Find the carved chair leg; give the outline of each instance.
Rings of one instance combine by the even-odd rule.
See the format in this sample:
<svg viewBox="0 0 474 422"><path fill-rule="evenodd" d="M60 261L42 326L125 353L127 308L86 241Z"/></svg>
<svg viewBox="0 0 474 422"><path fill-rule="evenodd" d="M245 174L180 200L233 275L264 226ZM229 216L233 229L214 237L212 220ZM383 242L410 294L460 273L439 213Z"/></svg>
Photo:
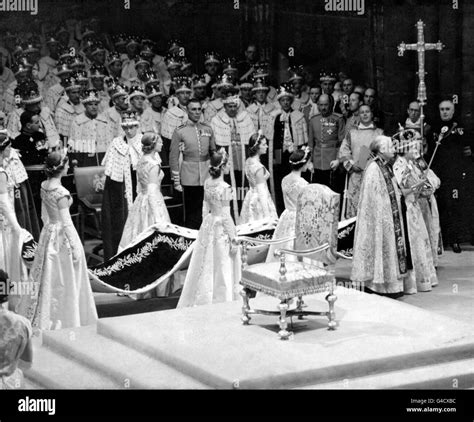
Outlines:
<svg viewBox="0 0 474 422"><path fill-rule="evenodd" d="M326 300L328 301L329 306L329 310L327 314L329 320L328 325L328 330L335 330L337 325L335 318L336 317L334 307L334 303L337 299L337 297L334 293L333 289L331 289L330 293L326 296Z"/></svg>
<svg viewBox="0 0 474 422"><path fill-rule="evenodd" d="M280 337L281 340L288 340L291 334L287 329L286 311L287 312L289 307L287 301L283 300L282 300L280 304L279 303L278 308L280 312L280 317L279 322L280 330L278 333Z"/></svg>
<svg viewBox="0 0 474 422"><path fill-rule="evenodd" d="M249 302L249 296L246 288L244 288L240 291L240 295L241 295L243 299L242 314L241 320L244 326L245 325L249 325L250 317L248 313L250 309Z"/></svg>

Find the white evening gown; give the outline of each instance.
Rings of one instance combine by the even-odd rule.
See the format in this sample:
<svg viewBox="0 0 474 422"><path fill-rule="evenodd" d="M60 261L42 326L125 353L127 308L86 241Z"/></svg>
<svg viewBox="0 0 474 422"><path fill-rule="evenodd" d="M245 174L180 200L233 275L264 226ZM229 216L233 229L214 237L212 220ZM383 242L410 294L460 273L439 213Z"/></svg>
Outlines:
<svg viewBox="0 0 474 422"><path fill-rule="evenodd" d="M241 277L241 262L239 252L231 256L230 249L231 245L230 240L235 236L236 228L231 216L229 203L232 195L232 189L228 184L222 181L216 181L210 178L205 181L204 190L203 219L194 248L184 284L183 290L177 308L237 300L239 296L239 284Z"/></svg>
<svg viewBox="0 0 474 422"><path fill-rule="evenodd" d="M285 209L280 217L272 239L275 240L294 236L295 232L297 204L298 197L303 188L308 185L307 181L301 177L296 177L291 173L282 179L282 190L285 207ZM266 260L266 262L273 262L279 260L273 256L276 249L294 249L294 240L270 246ZM297 260L297 257L292 255L286 255L286 261Z"/></svg>
<svg viewBox="0 0 474 422"><path fill-rule="evenodd" d="M85 254L80 238L71 221L63 221L58 206L59 199L67 197L71 206L72 199L68 190L60 185L54 188L45 189L43 184L41 189L42 207L42 217L44 222L30 275L30 281L34 283L36 294L31 298L22 297L19 307L18 312L26 317L31 321L33 328L45 330L76 327L94 324L98 318L93 295L89 280ZM77 259L73 261L73 249Z"/></svg>
<svg viewBox="0 0 474 422"><path fill-rule="evenodd" d="M159 168L158 184L149 182L150 173L156 166L160 166L159 160L151 155L143 155L137 165L137 182L138 194L128 214L119 246L118 250L119 252L125 248L137 238L137 236L150 226L159 222L170 222L170 218L161 190L161 183L164 176L163 171Z"/></svg>
<svg viewBox="0 0 474 422"><path fill-rule="evenodd" d="M277 219L278 215L269 191L267 183L270 174L261 162L252 157L247 159L245 166L245 173L249 183L249 189L246 195L242 206L240 223L243 224L259 220L270 218ZM257 184L256 180L258 171L264 171L265 182Z"/></svg>

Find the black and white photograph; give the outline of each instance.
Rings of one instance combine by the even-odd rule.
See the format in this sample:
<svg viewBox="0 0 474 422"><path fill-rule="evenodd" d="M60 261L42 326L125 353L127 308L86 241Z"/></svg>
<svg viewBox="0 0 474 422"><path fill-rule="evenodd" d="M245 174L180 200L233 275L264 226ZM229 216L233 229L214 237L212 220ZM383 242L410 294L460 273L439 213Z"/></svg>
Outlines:
<svg viewBox="0 0 474 422"><path fill-rule="evenodd" d="M136 401L135 390L193 391L206 390L301 390L301 400L326 402L334 414L345 408L333 398L348 392L391 399L392 413L400 419L473 420L459 396L474 386L474 2L465 0L0 0L0 390L0 422L56 416L65 421L75 413L65 408L71 392L96 403ZM284 406L269 395L274 407Z"/></svg>

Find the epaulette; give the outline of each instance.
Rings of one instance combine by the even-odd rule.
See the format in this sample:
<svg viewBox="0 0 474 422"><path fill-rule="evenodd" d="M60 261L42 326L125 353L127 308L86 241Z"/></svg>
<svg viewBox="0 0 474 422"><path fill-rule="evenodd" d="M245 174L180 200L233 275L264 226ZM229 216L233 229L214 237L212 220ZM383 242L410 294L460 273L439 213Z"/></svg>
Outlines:
<svg viewBox="0 0 474 422"><path fill-rule="evenodd" d="M184 123L179 126L175 128L177 129L174 130L178 130L186 127L187 125L187 123Z"/></svg>

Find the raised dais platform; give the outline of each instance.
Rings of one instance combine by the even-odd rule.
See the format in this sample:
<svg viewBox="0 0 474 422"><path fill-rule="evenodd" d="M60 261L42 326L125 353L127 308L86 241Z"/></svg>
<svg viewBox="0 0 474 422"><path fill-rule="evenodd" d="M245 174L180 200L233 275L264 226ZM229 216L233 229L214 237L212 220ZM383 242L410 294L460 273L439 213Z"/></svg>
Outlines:
<svg viewBox="0 0 474 422"><path fill-rule="evenodd" d="M339 287L337 291L336 316L339 326L336 331L328 331L326 318L309 317L303 321L293 320L294 336L288 341L279 341L277 318L254 314L248 327L240 323L241 301L236 302L103 319L94 327L43 333L43 347L38 349L39 361L27 375L29 383L48 388L244 388L415 388L453 388L453 379L457 380L457 388L472 388L474 384L474 340L472 325L394 300ZM279 301L262 295L253 300L253 306L273 310ZM309 309L325 308L324 294L305 297ZM63 371L70 370L65 380L56 378L62 371L48 369L55 366L53 354L57 356ZM49 366L40 356L48 353Z"/></svg>

